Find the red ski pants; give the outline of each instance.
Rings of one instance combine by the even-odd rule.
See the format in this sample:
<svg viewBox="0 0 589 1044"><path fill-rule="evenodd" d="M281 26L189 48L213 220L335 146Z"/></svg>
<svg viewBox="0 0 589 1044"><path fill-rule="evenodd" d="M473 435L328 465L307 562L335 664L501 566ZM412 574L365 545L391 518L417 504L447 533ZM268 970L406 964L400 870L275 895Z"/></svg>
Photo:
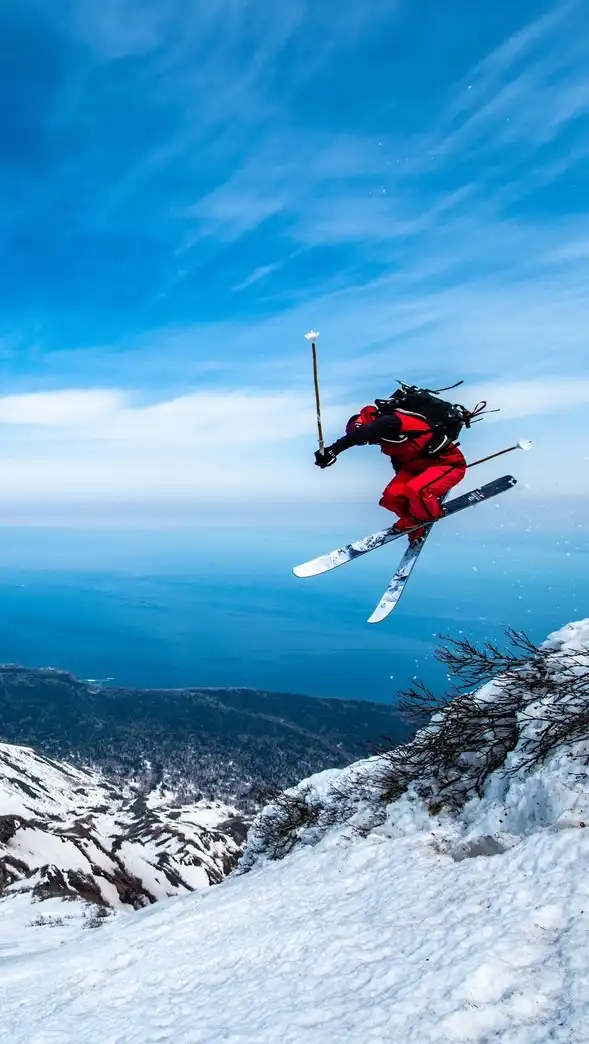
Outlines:
<svg viewBox="0 0 589 1044"><path fill-rule="evenodd" d="M420 522L440 518L443 513L441 500L464 476L466 468L465 464L437 464L426 468L418 474L400 470L386 488L379 504L399 516L398 529L408 529ZM423 529L415 533L414 538L422 535Z"/></svg>

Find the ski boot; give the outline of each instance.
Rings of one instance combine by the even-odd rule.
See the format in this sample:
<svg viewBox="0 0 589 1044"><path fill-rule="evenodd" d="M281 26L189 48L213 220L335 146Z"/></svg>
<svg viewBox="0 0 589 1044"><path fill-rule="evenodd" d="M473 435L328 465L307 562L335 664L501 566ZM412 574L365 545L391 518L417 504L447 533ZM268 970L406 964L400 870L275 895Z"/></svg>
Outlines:
<svg viewBox="0 0 589 1044"><path fill-rule="evenodd" d="M411 528L419 525L417 520L410 518L408 519L400 519L392 526L393 532L400 534L407 532L409 543L411 547L419 547L424 541L426 532L425 527L421 526L418 528Z"/></svg>

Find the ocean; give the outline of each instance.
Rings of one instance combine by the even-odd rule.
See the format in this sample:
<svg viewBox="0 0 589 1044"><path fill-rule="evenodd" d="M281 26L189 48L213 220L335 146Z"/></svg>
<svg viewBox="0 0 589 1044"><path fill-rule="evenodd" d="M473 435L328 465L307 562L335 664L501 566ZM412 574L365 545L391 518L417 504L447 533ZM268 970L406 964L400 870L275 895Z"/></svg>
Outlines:
<svg viewBox="0 0 589 1044"><path fill-rule="evenodd" d="M506 626L525 630L535 641L571 620L589 616L589 557L586 538L538 533L470 532L467 527L433 533L395 615L379 626L365 623L396 566L402 549L398 542L325 576L300 581L291 575L291 566L338 543L309 529L284 533L270 527L226 530L204 526L194 530L144 531L6 527L0 531L0 660L35 666L53 666L109 684L144 687L243 686L313 695L389 701L416 677L438 687L446 685L446 674L433 655L440 635L501 640Z"/></svg>

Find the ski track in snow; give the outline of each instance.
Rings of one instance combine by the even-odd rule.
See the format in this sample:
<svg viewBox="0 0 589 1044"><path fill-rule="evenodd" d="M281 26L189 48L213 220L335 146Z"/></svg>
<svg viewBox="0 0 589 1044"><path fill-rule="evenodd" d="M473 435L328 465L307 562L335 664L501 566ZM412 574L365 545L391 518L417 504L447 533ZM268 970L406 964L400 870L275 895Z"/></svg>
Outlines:
<svg viewBox="0 0 589 1044"><path fill-rule="evenodd" d="M589 985L585 952L589 917L589 831L574 828L535 834L503 855L455 861L432 850L427 833L395 839L376 833L363 840L341 832L327 837L317 848L299 850L284 862L267 864L245 876L232 879L200 897L162 901L154 907L80 935L51 952L3 963L0 987L3 1039L16 1044L141 1044L170 1041L192 1044L344 1044L496 1042L503 1044L586 1043L589 1038Z"/></svg>

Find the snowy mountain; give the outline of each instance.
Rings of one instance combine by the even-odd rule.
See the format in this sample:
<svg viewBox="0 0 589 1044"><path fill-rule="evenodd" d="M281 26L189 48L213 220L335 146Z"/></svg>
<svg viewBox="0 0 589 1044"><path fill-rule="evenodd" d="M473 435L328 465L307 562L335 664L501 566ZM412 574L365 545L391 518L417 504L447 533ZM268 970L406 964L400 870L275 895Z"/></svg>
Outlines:
<svg viewBox="0 0 589 1044"><path fill-rule="evenodd" d="M220 881L237 860L245 835L244 820L226 805L202 801L191 806L175 807L169 796L158 790L144 797L127 788L126 793L98 773L81 771L65 764L59 764L30 749L0 744L0 896L26 890L39 900L48 897L77 897L116 909L136 909L168 896L184 894Z"/></svg>
<svg viewBox="0 0 589 1044"><path fill-rule="evenodd" d="M589 830L589 619L553 635L539 651L515 642L508 653L457 648L454 662L465 678L464 694L437 708L431 721L408 745L340 770L324 771L293 788L259 814L239 870L216 887L113 918L95 933L27 926L19 907L0 906L0 1001L3 1037L11 1042L152 1044L169 1040L192 1044L384 1044L457 1044L586 1044L589 1039ZM495 677L476 689L465 684L469 677L495 671Z"/></svg>

